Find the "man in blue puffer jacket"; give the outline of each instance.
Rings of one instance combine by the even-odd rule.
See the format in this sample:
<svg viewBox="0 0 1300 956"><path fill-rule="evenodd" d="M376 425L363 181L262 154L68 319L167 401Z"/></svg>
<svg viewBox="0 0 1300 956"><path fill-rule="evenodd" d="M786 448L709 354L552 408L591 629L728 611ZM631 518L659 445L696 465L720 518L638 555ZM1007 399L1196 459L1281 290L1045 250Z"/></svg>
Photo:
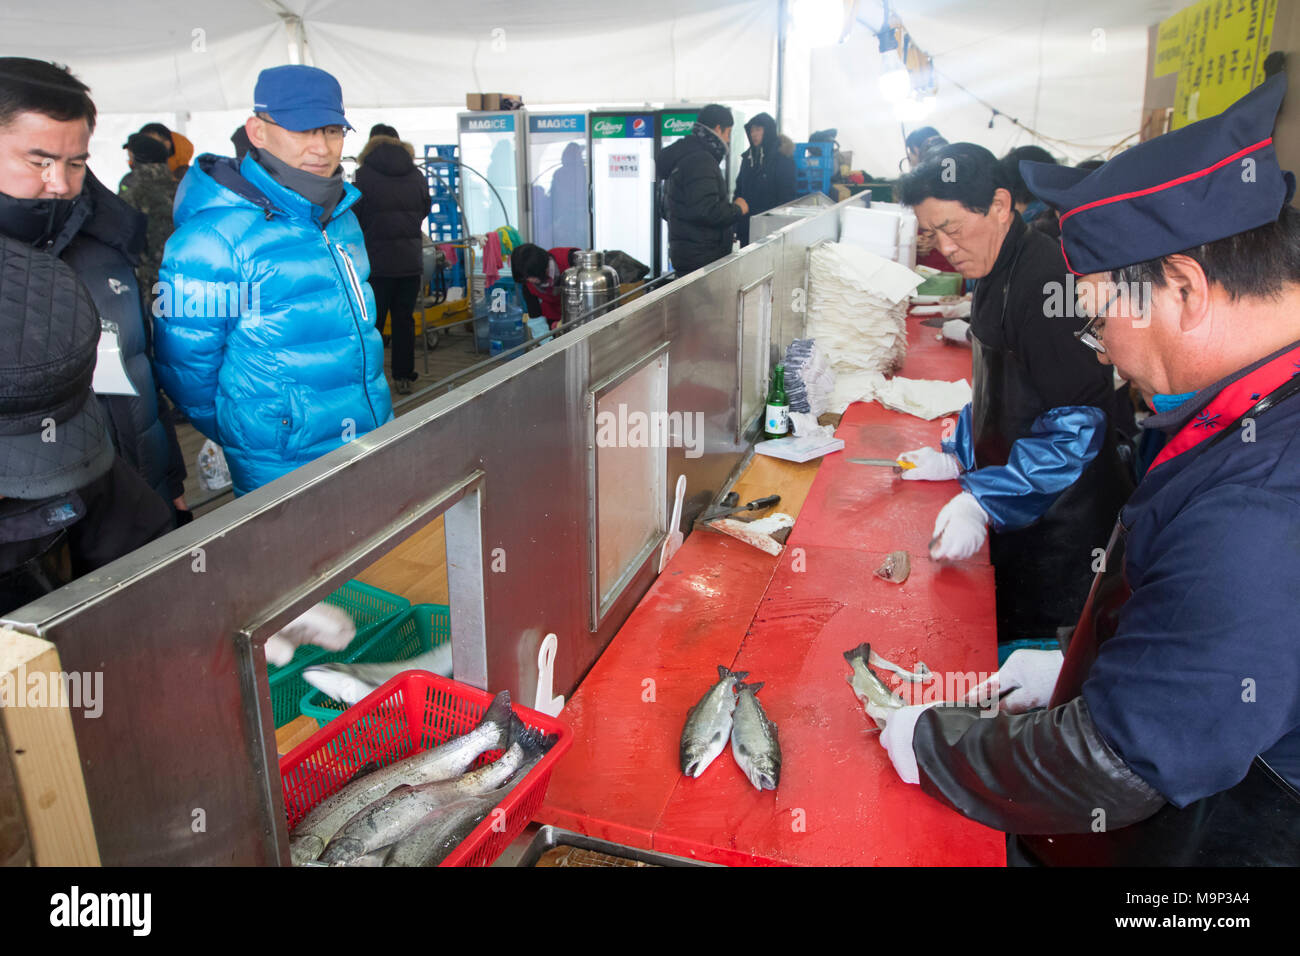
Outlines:
<svg viewBox="0 0 1300 956"><path fill-rule="evenodd" d="M201 432L223 446L237 496L252 491L392 419L391 396L384 376L382 339L375 327L373 298L368 285L369 264L360 227L350 209L361 194L343 181L340 164L346 123L339 83L324 70L294 65L263 70L256 85L254 112L245 127L253 147L241 162L210 154L200 155L178 188L174 218L177 229L168 241L160 274L161 293L155 305L157 375L164 389Z"/></svg>

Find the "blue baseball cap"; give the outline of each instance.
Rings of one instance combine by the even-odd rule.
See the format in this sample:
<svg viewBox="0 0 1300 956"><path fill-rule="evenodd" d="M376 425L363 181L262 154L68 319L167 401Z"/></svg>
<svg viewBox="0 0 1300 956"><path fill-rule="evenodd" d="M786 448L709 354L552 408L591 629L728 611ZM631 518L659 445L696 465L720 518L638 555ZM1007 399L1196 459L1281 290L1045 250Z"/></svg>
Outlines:
<svg viewBox="0 0 1300 956"><path fill-rule="evenodd" d="M1060 211L1061 244L1068 268L1077 275L1098 273L1175 254L1276 221L1295 191L1295 176L1280 168L1274 147L1273 128L1287 87L1285 74L1276 74L1221 113L1134 146L1093 171L1023 160L1018 167L1030 191Z"/></svg>
<svg viewBox="0 0 1300 956"><path fill-rule="evenodd" d="M339 125L352 130L344 115L341 87L337 80L326 71L306 65L286 65L261 70L254 91L254 112L267 113L277 125L292 131L305 131L333 125Z"/></svg>

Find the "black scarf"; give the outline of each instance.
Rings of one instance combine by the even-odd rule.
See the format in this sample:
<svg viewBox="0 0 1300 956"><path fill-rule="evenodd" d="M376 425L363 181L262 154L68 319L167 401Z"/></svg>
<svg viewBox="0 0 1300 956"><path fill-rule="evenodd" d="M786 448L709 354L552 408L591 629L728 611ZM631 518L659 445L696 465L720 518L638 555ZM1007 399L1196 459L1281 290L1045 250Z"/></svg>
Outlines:
<svg viewBox="0 0 1300 956"><path fill-rule="evenodd" d="M697 136L714 157L716 161L720 162L724 160L727 154L727 145L714 130L696 121L691 128L692 135Z"/></svg>
<svg viewBox="0 0 1300 956"><path fill-rule="evenodd" d="M322 208L321 223L328 222L334 208L343 198L343 171L341 166L337 168L332 176L324 177L292 167L280 160L265 149L251 148L249 154L276 182Z"/></svg>

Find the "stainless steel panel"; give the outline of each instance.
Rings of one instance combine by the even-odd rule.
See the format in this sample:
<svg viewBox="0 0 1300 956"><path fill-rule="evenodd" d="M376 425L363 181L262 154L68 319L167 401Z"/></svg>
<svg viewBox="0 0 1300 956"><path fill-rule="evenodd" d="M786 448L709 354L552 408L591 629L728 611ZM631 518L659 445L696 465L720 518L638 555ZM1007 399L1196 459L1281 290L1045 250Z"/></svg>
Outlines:
<svg viewBox="0 0 1300 956"><path fill-rule="evenodd" d="M793 295L803 284L807 245L838 236L839 208L831 208L575 329L257 491L8 616L11 621L56 643L66 670L103 672L105 708L97 720L74 711L74 724L102 860L107 864L281 863L285 835L262 648L265 637L415 532L441 510L446 511L457 667L472 682L509 690L525 703L535 697L537 651L546 633L558 634L554 691L569 695L653 581L655 554L634 572L594 633L589 626L590 611L585 398L592 384L668 343L668 410L699 415L705 427L699 448L668 448L665 505L679 473L688 477L683 527L729 482L746 457L757 422L738 440L737 292L773 274L772 343L783 348L804 329ZM499 572L491 560L498 547L506 564Z"/></svg>

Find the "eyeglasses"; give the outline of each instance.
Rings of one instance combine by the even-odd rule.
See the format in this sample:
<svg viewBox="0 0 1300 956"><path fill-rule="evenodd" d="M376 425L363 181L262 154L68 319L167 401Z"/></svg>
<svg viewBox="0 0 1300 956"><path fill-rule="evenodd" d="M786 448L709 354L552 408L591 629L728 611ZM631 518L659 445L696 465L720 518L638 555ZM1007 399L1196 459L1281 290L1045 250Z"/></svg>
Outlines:
<svg viewBox="0 0 1300 956"><path fill-rule="evenodd" d="M340 141L344 139L345 131L342 126L332 125L315 129L302 131L286 130L290 134L297 136L310 137L319 131L326 141ZM286 129L279 124L267 117L260 114L256 117L266 124Z"/></svg>
<svg viewBox="0 0 1300 956"><path fill-rule="evenodd" d="M1102 341L1102 333L1108 313L1119 297L1118 290L1097 314L1087 318L1087 322L1083 328L1073 333L1074 337L1086 346L1101 354L1105 354L1106 350Z"/></svg>

